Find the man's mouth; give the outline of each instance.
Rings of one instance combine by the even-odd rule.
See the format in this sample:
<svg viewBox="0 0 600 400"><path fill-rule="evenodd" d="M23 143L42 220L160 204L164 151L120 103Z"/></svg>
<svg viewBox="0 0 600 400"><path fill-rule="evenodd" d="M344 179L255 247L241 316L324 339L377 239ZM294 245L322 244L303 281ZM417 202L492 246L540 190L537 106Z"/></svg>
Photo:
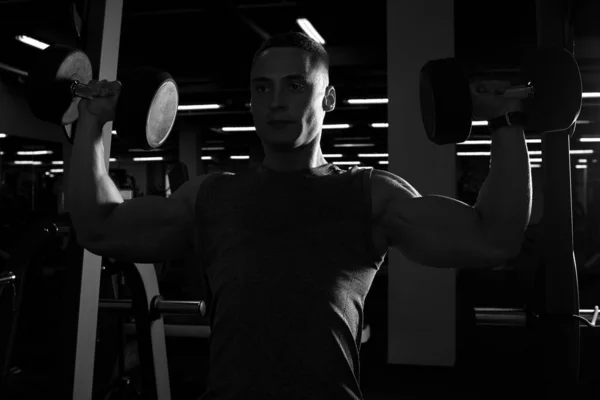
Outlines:
<svg viewBox="0 0 600 400"><path fill-rule="evenodd" d="M291 124L292 122L293 121L277 120L273 120L268 123L271 127L278 128L282 128L287 126Z"/></svg>

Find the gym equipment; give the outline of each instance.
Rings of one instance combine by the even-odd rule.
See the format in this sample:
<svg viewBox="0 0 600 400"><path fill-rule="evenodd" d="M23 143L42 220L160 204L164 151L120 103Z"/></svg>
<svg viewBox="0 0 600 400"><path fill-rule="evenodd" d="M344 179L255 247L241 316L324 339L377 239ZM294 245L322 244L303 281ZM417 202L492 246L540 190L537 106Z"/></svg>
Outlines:
<svg viewBox="0 0 600 400"><path fill-rule="evenodd" d="M473 308L476 326L506 326L527 328L534 324L544 317L533 313L529 310L523 309L497 308ZM596 325L600 310L597 306L593 309L580 309L579 313L572 316L573 319L579 321L581 327L600 328L600 325Z"/></svg>
<svg viewBox="0 0 600 400"><path fill-rule="evenodd" d="M154 149L160 147L167 139L174 125L179 101L178 87L172 77L166 72L149 67L139 67L124 74L121 80L123 87L118 99L114 127L119 133L133 148ZM88 84L92 79L93 73L91 63L86 54L80 50L65 45L52 45L39 53L29 71L27 82L27 99L33 114L41 120L67 127L78 119L78 105L81 98L91 99L96 96L96 90ZM72 144L74 129L65 128L65 134Z"/></svg>
<svg viewBox="0 0 600 400"><path fill-rule="evenodd" d="M143 395L158 399L170 399L169 379L165 339L165 328L162 316L176 314L206 316L207 308L204 301L167 301L160 296L154 264L142 264L122 263L121 270L131 291L132 300L100 300L99 309L105 311L115 311L129 313L134 321L127 329L137 337L141 368L142 382L144 389ZM9 265L15 273L8 276L6 280L12 282L15 275L18 289L17 307L14 314L8 344L1 343L1 349L6 353L1 355L2 369L0 377L0 392L11 390L16 386L26 386L29 378L19 364L15 365L15 346L16 334L19 324L20 307L23 302L23 293L27 292L27 272L51 246L55 246L64 238L75 240L75 235L69 219L63 216L61 220L51 221L45 220L35 222L27 232L26 239L22 241L11 259L13 263ZM78 358L92 357L95 348L75 353L75 365L78 365ZM83 382L75 377L73 385L86 385L92 382Z"/></svg>
<svg viewBox="0 0 600 400"><path fill-rule="evenodd" d="M528 57L521 72L521 85L514 86L501 93L506 97L523 99L524 111L528 117L525 129L538 133L546 133L566 130L573 126L580 113L582 102L582 82L579 67L573 55L563 48L548 47L539 49ZM465 68L460 61L454 58L446 58L427 62L420 71L420 103L422 119L429 140L439 145L464 142L469 138L473 120L473 100L471 90L471 82Z"/></svg>

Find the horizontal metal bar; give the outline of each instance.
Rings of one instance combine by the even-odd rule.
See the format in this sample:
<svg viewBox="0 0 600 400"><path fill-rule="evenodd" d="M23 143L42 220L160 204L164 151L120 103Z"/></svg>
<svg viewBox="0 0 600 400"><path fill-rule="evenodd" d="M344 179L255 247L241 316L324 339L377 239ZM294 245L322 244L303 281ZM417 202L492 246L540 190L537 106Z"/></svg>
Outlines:
<svg viewBox="0 0 600 400"><path fill-rule="evenodd" d="M478 326L501 326L526 327L527 319L527 314L526 310L522 309L496 308L474 308L476 324ZM584 318L590 321L592 320L595 311L592 309L580 309L579 315ZM583 326L587 326L582 320L581 325Z"/></svg>
<svg viewBox="0 0 600 400"><path fill-rule="evenodd" d="M161 314L170 315L204 315L205 311L205 303L202 301L173 301L161 300L156 302L157 311ZM111 300L101 299L99 303L99 309L104 310L126 312L132 311L131 310L132 305L131 300Z"/></svg>
<svg viewBox="0 0 600 400"><path fill-rule="evenodd" d="M205 303L202 301L178 301L160 300L155 303L156 310L161 314L165 314L172 315L176 314L183 315L204 315L206 310Z"/></svg>
<svg viewBox="0 0 600 400"><path fill-rule="evenodd" d="M525 327L527 314L526 314L525 310L519 309L486 308L475 308L475 318L477 326L512 326Z"/></svg>
<svg viewBox="0 0 600 400"><path fill-rule="evenodd" d="M15 67L11 66L7 64L3 63L0 62L0 69L1 69L18 74L19 75L27 77L28 75L29 74L25 71Z"/></svg>
<svg viewBox="0 0 600 400"><path fill-rule="evenodd" d="M165 332L166 337L175 337L198 338L209 338L211 331L210 326L206 325L180 325L164 324ZM124 326L124 330L127 335L136 335L136 328L134 323L125 323Z"/></svg>

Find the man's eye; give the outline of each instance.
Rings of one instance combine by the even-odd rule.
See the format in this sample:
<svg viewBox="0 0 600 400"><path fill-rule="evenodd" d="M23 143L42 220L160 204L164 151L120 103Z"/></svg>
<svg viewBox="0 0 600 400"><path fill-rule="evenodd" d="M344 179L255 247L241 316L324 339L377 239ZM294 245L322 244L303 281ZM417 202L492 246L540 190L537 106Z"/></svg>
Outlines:
<svg viewBox="0 0 600 400"><path fill-rule="evenodd" d="M303 90L305 86L300 83L292 83L290 86L292 90L296 91L299 90Z"/></svg>
<svg viewBox="0 0 600 400"><path fill-rule="evenodd" d="M257 92L265 92L267 89L267 87L263 85L259 86L256 86L255 89Z"/></svg>

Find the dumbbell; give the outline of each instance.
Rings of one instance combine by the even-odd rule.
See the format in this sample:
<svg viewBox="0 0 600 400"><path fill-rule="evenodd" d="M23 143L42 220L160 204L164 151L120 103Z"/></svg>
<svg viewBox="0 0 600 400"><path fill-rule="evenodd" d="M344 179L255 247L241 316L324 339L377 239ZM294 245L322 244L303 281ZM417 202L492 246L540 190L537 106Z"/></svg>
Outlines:
<svg viewBox="0 0 600 400"><path fill-rule="evenodd" d="M29 71L27 81L27 100L33 114L39 119L65 127L65 134L69 142L73 143L74 130L69 127L78 120L78 105L81 98L93 99L93 90L88 84L92 79L93 72L91 62L85 53L78 49L62 45L51 45L37 55ZM169 73L150 67L141 67L130 70L121 77L122 89L118 99L114 126L119 132L119 138L125 140L130 146L149 150L160 147L168 137L173 127L176 117L179 100L178 87Z"/></svg>
<svg viewBox="0 0 600 400"><path fill-rule="evenodd" d="M526 57L520 76L520 84L506 90L502 95L508 97L522 99L527 119L525 130L541 134L566 130L573 126L579 115L582 103L582 82L579 67L572 54L562 48L544 48L536 51ZM429 140L439 145L464 142L469 138L473 120L473 102L470 86L472 82L467 75L465 66L456 58L446 58L427 62L420 71L419 94L422 119Z"/></svg>

